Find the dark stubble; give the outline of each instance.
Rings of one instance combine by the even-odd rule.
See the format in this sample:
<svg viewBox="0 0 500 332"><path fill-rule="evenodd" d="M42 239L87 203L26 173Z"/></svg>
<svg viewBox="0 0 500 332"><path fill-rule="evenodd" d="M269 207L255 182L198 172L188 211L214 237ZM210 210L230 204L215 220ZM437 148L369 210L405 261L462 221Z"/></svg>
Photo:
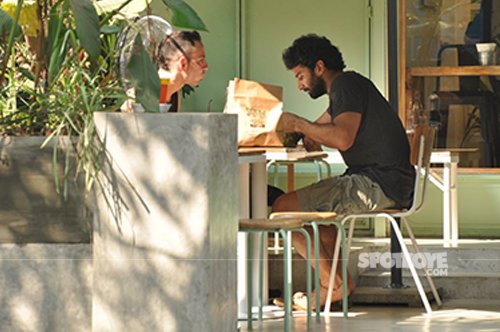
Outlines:
<svg viewBox="0 0 500 332"><path fill-rule="evenodd" d="M311 87L309 91L309 94L311 98L315 99L325 94L326 92L326 84L323 78L317 76L313 74L311 77L312 77L311 82Z"/></svg>

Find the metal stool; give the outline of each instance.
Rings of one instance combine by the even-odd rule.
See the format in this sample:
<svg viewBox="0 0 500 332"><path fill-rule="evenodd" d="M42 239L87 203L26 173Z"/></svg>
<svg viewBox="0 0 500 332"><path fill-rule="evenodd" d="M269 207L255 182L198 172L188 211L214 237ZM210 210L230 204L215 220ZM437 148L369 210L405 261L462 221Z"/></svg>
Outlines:
<svg viewBox="0 0 500 332"><path fill-rule="evenodd" d="M319 225L334 225L338 229L336 245L334 249L334 254L332 262L331 275L331 280L336 272L337 260L339 256L340 246L342 250L341 266L343 279L342 288L343 293L342 306L344 317L348 317L347 275L347 256L348 248L346 245L346 240L345 229L342 222L338 220L338 215L334 212L273 212L270 217L273 220L277 220L298 219L303 221L304 225L313 227L315 253L319 253ZM319 267L319 255L315 254L315 269L314 278L316 293L320 294ZM331 295L334 285L330 281L329 285L327 299L325 304L324 313L328 314L330 310L331 300ZM316 321L320 322L320 297L316 295Z"/></svg>
<svg viewBox="0 0 500 332"><path fill-rule="evenodd" d="M292 273L291 232L296 231L302 233L306 238L307 247L306 262L307 266L306 277L306 286L308 294L307 326L310 331L312 328L312 319L311 300L310 296L311 292L311 278L310 247L311 243L309 234L303 229L304 221L297 219L276 220L264 219L240 219L239 224L239 231L249 233L255 232L260 233L259 242L259 280L258 319L262 322L263 310L263 305L262 301L263 295L263 256L264 234L268 232L277 232L282 236L284 244L283 270L284 280L284 294L285 306L284 311L285 331L290 331L291 327L292 303ZM253 250L253 237L248 235L247 250L249 256L247 262L247 319L248 329L252 331L252 294L253 290L252 283L252 257L250 257Z"/></svg>

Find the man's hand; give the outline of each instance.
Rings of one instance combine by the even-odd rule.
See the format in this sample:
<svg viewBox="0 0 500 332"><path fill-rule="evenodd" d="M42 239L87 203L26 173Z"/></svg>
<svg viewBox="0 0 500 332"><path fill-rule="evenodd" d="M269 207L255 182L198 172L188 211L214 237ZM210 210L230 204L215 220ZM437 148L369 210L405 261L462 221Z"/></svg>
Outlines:
<svg viewBox="0 0 500 332"><path fill-rule="evenodd" d="M286 132L300 132L297 128L298 121L299 122L304 120L304 119L294 114L285 112L281 115L280 121L279 121L281 129Z"/></svg>
<svg viewBox="0 0 500 332"><path fill-rule="evenodd" d="M322 146L313 140L307 137L304 137L303 140L304 147L305 147L307 151L322 151Z"/></svg>

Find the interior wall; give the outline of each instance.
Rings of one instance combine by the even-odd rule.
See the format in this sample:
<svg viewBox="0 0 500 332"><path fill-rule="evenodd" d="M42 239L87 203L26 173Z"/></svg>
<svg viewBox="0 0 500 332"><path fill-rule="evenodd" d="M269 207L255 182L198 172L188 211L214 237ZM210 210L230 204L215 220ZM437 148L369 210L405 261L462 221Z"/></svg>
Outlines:
<svg viewBox="0 0 500 332"><path fill-rule="evenodd" d="M328 37L334 45L338 46L343 56L347 66L346 70L355 70L364 75L369 76L369 67L368 0L345 1L341 0L319 0L312 2L297 0L244 0L242 4L243 22L242 32L243 62L243 78L255 80L284 87L284 110L299 114L313 121L327 108L327 98L323 97L316 101L312 101L308 94L298 91L293 73L286 69L281 58L283 50L292 44L293 40L302 35L309 33L314 33Z"/></svg>
<svg viewBox="0 0 500 332"><path fill-rule="evenodd" d="M182 112L207 112L210 104L210 112L222 112L225 102L225 92L228 82L237 75L237 58L236 54L237 50L237 4L238 0L187 0L186 2L197 12L207 26L208 32L200 32L205 47L206 57L209 67L206 76L194 92L182 100ZM166 17L170 14L161 0L153 0L152 7L154 13Z"/></svg>
<svg viewBox="0 0 500 332"><path fill-rule="evenodd" d="M369 76L382 94L388 98L388 91L387 48L387 0L370 0L369 3L370 16L369 35L370 54L369 59Z"/></svg>

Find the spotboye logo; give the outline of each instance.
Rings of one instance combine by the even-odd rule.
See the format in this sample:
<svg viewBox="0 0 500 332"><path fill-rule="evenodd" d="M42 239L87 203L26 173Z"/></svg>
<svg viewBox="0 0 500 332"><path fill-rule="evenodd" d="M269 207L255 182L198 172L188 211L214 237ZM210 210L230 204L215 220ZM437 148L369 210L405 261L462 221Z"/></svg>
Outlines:
<svg viewBox="0 0 500 332"><path fill-rule="evenodd" d="M389 269L393 267L402 268L408 268L408 264L401 253L393 254L389 252L373 252L369 253L361 253L359 256L358 267L363 268L375 268L379 265L384 268ZM424 253L418 254L414 253L410 253L411 260L417 270L427 268L430 275L435 276L448 276L447 252L442 252L440 253Z"/></svg>

